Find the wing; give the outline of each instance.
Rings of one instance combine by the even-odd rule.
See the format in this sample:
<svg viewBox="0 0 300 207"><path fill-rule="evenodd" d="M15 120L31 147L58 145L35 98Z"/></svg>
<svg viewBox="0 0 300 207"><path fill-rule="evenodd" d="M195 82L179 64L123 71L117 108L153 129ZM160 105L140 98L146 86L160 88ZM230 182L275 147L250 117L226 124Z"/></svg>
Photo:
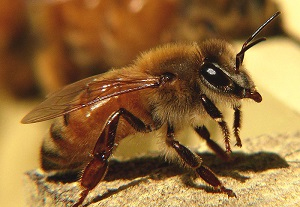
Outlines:
<svg viewBox="0 0 300 207"><path fill-rule="evenodd" d="M25 116L21 121L23 123L32 123L39 122L55 118L60 116L93 104L108 98L148 88L154 88L160 85L160 77L131 77L126 76L119 78L113 78L101 79L101 75L97 75L82 80L66 86L62 89L49 95L45 101L40 104Z"/></svg>

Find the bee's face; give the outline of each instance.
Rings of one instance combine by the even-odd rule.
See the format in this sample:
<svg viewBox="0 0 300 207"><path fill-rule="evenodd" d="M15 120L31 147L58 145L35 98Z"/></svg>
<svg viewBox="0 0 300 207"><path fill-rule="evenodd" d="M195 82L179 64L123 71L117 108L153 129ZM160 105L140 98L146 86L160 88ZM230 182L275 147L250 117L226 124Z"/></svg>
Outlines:
<svg viewBox="0 0 300 207"><path fill-rule="evenodd" d="M241 64L238 71L236 69L236 55L233 51L232 46L224 41L218 40L212 40L204 43L201 49L200 53L202 57L201 65L199 70L199 74L201 82L207 90L219 96L229 97L232 99L237 99L250 98L259 103L262 99L260 95L256 90L255 86L251 78L247 73L245 69Z"/></svg>

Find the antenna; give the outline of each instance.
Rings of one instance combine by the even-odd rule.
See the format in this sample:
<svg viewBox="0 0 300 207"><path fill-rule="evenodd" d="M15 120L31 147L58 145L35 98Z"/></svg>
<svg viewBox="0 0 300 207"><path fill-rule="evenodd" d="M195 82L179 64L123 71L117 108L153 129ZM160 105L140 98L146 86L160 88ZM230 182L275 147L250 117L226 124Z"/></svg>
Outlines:
<svg viewBox="0 0 300 207"><path fill-rule="evenodd" d="M258 39L252 42L251 42L266 26L273 20L278 16L279 16L281 12L278 11L274 14L263 24L245 41L242 47L240 52L236 54L236 67L235 69L236 73L239 73L239 69L240 65L242 65L244 59L244 55L246 51L255 45L261 42L266 40L266 38L265 37L261 38Z"/></svg>

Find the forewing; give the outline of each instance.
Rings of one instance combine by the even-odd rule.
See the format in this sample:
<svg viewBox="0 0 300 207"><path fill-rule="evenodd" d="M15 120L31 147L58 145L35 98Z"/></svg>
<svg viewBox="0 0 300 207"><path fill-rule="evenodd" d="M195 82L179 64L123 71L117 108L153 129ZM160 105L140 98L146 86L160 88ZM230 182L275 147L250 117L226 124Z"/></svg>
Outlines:
<svg viewBox="0 0 300 207"><path fill-rule="evenodd" d="M69 85L60 90L49 95L45 101L40 104L25 116L21 121L23 123L32 123L39 122L55 118L60 116L82 108L96 103L103 100L114 96L118 96L123 94L147 88L154 88L159 86L160 79L157 77L145 78L147 77L136 77L132 78L128 77L105 79L99 80L100 75L87 78Z"/></svg>

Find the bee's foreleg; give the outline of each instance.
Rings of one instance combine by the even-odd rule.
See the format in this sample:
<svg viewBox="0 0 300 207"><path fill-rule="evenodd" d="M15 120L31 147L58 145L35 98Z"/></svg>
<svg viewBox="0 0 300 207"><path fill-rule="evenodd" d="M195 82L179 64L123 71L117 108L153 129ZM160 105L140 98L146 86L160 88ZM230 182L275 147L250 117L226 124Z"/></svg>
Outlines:
<svg viewBox="0 0 300 207"><path fill-rule="evenodd" d="M240 109L240 105L239 107L235 107L234 110L234 115L233 132L236 139L236 143L235 145L239 147L242 147L242 144L241 139L239 134L241 125L241 113L242 113Z"/></svg>
<svg viewBox="0 0 300 207"><path fill-rule="evenodd" d="M88 194L90 190L91 190L104 178L108 168L108 160L112 153L114 147L117 128L120 116L122 116L134 129L138 131L147 132L151 131L151 127L145 124L138 118L124 108L120 108L119 110L114 112L108 119L104 128L95 145L94 149L92 153L93 158L84 169L83 174L81 180L81 185L84 189L81 194L79 201L72 206L75 207L79 206L84 200Z"/></svg>
<svg viewBox="0 0 300 207"><path fill-rule="evenodd" d="M226 150L227 154L231 152L230 141L229 143L230 135L227 124L224 120L223 117L222 113L219 110L213 103L206 95L202 94L201 97L201 101L206 111L219 125L222 131L224 138Z"/></svg>
<svg viewBox="0 0 300 207"><path fill-rule="evenodd" d="M175 149L175 150L183 161L190 167L194 169L201 178L206 182L215 188L219 189L230 197L234 197L236 196L234 192L230 189L225 188L223 184L221 182L216 176L207 166L203 165L202 164L202 159L189 150L189 149L181 144L177 141L175 139L174 129L169 125L168 126L167 135L167 139L166 141L167 145Z"/></svg>

